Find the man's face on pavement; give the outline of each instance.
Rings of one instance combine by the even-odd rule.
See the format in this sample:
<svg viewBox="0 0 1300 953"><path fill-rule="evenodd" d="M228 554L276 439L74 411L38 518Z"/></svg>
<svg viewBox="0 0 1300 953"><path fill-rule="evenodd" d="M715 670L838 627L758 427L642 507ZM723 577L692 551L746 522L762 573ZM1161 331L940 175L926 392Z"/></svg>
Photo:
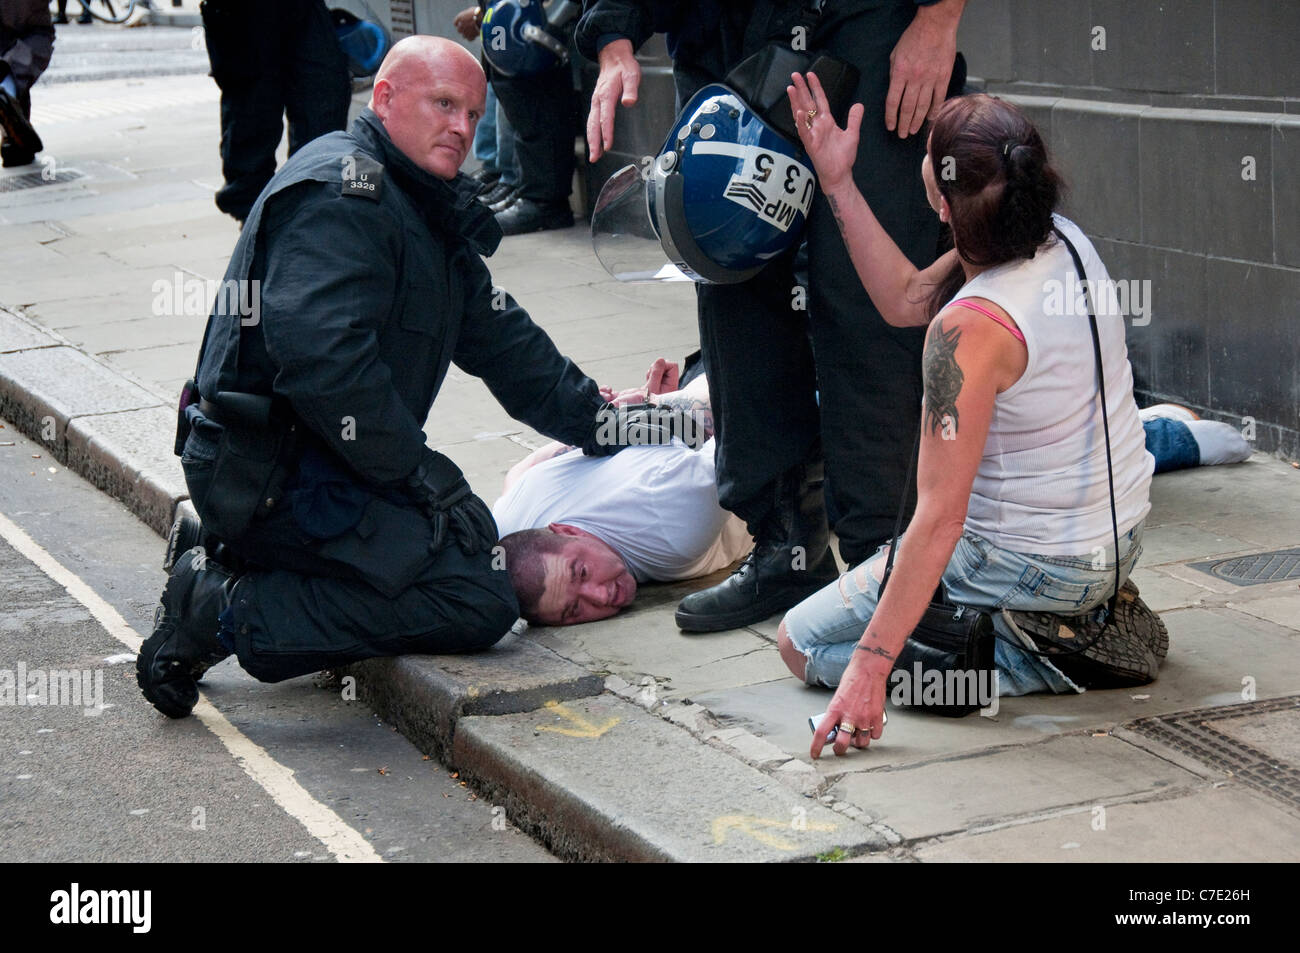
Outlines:
<svg viewBox="0 0 1300 953"><path fill-rule="evenodd" d="M545 575L545 587L536 609L537 619L547 625L571 625L608 618L633 601L636 594L636 582L619 555L605 543L595 537L570 527L552 524L551 530L570 536L564 547L559 553L544 553L541 557Z"/></svg>
<svg viewBox="0 0 1300 953"><path fill-rule="evenodd" d="M453 179L468 155L477 123L483 112L486 92L486 81L481 68L464 50L434 57L425 57L405 63L388 78L376 82L373 106L395 146L425 171L445 180Z"/></svg>

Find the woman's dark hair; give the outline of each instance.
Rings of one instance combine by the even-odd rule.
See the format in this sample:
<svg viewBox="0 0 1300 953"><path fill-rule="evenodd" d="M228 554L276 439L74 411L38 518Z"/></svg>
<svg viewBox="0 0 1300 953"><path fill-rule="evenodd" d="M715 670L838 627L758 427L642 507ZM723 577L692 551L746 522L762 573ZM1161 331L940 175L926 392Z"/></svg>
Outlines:
<svg viewBox="0 0 1300 953"><path fill-rule="evenodd" d="M930 127L929 154L936 185L949 204L952 236L963 260L976 266L992 266L1032 257L1051 234L1053 214L1064 184L1050 163L1043 140L1030 120L1014 104L983 94L952 98L943 105ZM938 312L966 281L960 262L932 291L928 304L931 317Z"/></svg>

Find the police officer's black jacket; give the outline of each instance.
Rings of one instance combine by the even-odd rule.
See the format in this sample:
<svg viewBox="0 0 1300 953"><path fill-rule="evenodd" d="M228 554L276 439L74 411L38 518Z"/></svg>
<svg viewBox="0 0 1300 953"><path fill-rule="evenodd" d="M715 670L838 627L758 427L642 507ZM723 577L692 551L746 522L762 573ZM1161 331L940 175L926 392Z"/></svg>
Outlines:
<svg viewBox="0 0 1300 953"><path fill-rule="evenodd" d="M490 212L474 199L473 185L461 175L451 184L422 170L393 145L377 116L367 109L346 133L334 132L305 146L286 163L254 205L232 257L225 280L259 280L260 309L246 317L218 301L208 325L197 373L198 389L205 398L226 390L279 395L296 415L353 472L373 484L392 484L412 473L425 450L423 424L451 362L482 379L511 415L555 439L580 446L589 434L602 403L596 384L558 352L551 340L507 294L495 290L481 255L493 253L502 236Z"/></svg>
<svg viewBox="0 0 1300 953"><path fill-rule="evenodd" d="M669 53L679 68L687 64L697 76L697 82L719 81L745 56L757 51L768 40L790 40L792 27L800 24L811 27L819 18L809 0L584 0L584 12L574 35L578 50L586 57L596 61L601 41L613 37L629 38L635 51L654 33L666 33ZM820 19L831 22L848 17L864 8L887 3L912 3L918 6L932 4L936 0L825 0Z"/></svg>

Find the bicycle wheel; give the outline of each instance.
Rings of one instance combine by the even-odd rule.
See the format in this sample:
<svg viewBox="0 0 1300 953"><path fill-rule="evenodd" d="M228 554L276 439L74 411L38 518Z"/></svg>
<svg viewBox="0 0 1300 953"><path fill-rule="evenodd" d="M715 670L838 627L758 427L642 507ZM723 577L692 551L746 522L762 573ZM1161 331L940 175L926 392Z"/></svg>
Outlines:
<svg viewBox="0 0 1300 953"><path fill-rule="evenodd" d="M94 17L108 23L121 23L127 20L135 9L135 0L92 0L88 0L85 6Z"/></svg>

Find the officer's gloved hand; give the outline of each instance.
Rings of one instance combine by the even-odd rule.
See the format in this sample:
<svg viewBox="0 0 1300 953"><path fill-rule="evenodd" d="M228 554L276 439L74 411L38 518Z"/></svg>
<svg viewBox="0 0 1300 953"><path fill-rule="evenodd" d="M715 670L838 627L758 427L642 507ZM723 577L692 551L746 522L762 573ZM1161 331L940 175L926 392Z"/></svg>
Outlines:
<svg viewBox="0 0 1300 953"><path fill-rule="evenodd" d="M434 540L430 548L440 550L448 533L467 556L488 551L499 539L497 526L488 507L469 487L459 467L443 454L427 449L420 463L407 480L408 489L424 509L434 528Z"/></svg>
<svg viewBox="0 0 1300 953"><path fill-rule="evenodd" d="M629 446L668 445L676 436L693 449L697 449L704 441L703 430L693 417L676 408L645 403L617 406L607 403L597 412L594 424L582 447L584 454L591 456L610 456Z"/></svg>

